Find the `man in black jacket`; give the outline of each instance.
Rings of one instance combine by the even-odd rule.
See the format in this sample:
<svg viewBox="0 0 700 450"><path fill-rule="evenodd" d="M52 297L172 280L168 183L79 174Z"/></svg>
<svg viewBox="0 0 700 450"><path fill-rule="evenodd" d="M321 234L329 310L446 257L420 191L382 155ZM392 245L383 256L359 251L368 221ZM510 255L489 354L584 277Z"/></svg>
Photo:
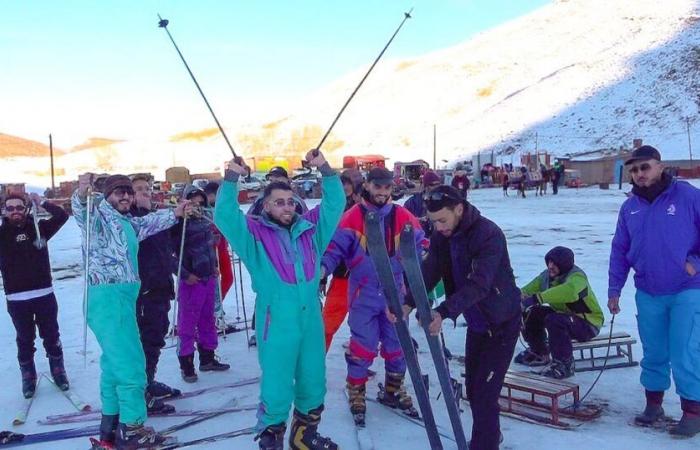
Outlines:
<svg viewBox="0 0 700 450"><path fill-rule="evenodd" d="M36 388L37 374L34 362L34 352L35 328L38 328L49 362L50 369L53 379L62 390L69 390L69 384L65 371L57 315L58 306L53 291L50 261L46 242L58 232L68 219L68 214L60 207L47 202L42 203L37 194L31 194L31 204L40 205L53 217L38 221L39 237L34 224L34 217L28 213L30 203L25 200L24 196L9 194L4 201L4 220L0 228L0 269L3 279L8 311L15 327L19 363L22 376L22 388L25 399L33 396Z"/></svg>
<svg viewBox="0 0 700 450"><path fill-rule="evenodd" d="M460 315L464 315L468 326L466 350L467 395L471 405L473 423L470 450L498 450L500 435L498 399L506 372L513 354L521 323L520 293L515 283L504 234L496 224L482 216L479 211L465 200L457 189L449 186L441 186L424 196L428 215L434 227L428 254L423 263L423 274L428 291L433 290L441 278L445 282L446 300L435 309L430 328L432 335L439 335L444 317L455 320Z"/></svg>
<svg viewBox="0 0 700 450"><path fill-rule="evenodd" d="M158 399L180 396L182 392L154 379L161 351L165 344L165 340L170 324L168 316L170 309L170 302L174 297L174 287L172 275L176 263L171 242L171 229L160 232L140 242L138 254L139 275L141 284L136 306L137 320L146 361L146 369L147 383L146 390L148 413L174 411L173 407L165 404ZM135 195L135 201L130 213L136 217L142 217L154 211L151 199L152 188L150 176L138 174L132 177L132 184Z"/></svg>

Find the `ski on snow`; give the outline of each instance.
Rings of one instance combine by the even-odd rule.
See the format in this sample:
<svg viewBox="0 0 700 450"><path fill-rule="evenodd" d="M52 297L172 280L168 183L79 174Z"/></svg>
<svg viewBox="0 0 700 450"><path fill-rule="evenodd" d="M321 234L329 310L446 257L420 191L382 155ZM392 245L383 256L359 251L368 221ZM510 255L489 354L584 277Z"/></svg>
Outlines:
<svg viewBox="0 0 700 450"><path fill-rule="evenodd" d="M82 412L89 412L92 410L91 405L83 401L81 397L70 389L66 390L63 390L55 384L54 380L45 373L42 373L42 376L48 380L59 392L65 396L76 409L77 411Z"/></svg>
<svg viewBox="0 0 700 450"><path fill-rule="evenodd" d="M26 445L30 444L72 439L93 436L99 434L99 425L91 425L87 426L32 434L24 434L8 432L0 432L0 448L6 448ZM228 409L236 399L233 399L222 406L220 410L194 417L183 422L166 428L159 433L167 436L205 421L226 414ZM194 445L208 441L204 440L197 440L179 443L176 442L164 444L160 447L157 447L153 450L163 450L181 448L186 445ZM203 439L211 439L215 437L219 440L225 439L219 435L202 438ZM247 428L245 433L241 430L238 430L241 434L247 434Z"/></svg>
<svg viewBox="0 0 700 450"><path fill-rule="evenodd" d="M180 410L168 413L149 413L148 418L198 416L219 412L225 413L249 411L258 409L259 405L255 404L235 407L212 409L206 409L194 410L190 409ZM37 423L41 425L56 425L78 423L92 421L96 421L101 419L101 413L93 412L93 413L84 415L50 420L50 419L39 420Z"/></svg>
<svg viewBox="0 0 700 450"><path fill-rule="evenodd" d="M38 389L41 381L41 377L39 377L35 388L34 395L28 398L23 399L23 403L19 410L16 414L12 422L12 426L18 426L24 424L26 421L31 407L35 397L38 393Z"/></svg>
<svg viewBox="0 0 700 450"><path fill-rule="evenodd" d="M433 414L427 389L423 379L417 357L406 322L403 317L402 308L399 295L385 242L381 218L374 212L368 212L365 218L365 230L369 255L375 267L387 301L387 306L397 319L394 325L406 362L424 422L431 450L442 450L443 448Z"/></svg>
<svg viewBox="0 0 700 450"><path fill-rule="evenodd" d="M445 402L458 450L468 450L468 445L462 425L458 400L455 395L447 361L439 336L430 335L429 326L432 314L427 293L422 274L419 257L416 249L413 225L409 224L405 225L400 235L400 261L403 266L409 289L415 302L420 319L420 323L425 333L429 348Z"/></svg>
<svg viewBox="0 0 700 450"><path fill-rule="evenodd" d="M252 377L254 378L244 379L231 383L207 387L192 391L184 392L179 396L175 397L166 397L169 402L195 397L203 394L249 385L259 382L259 377ZM100 410L95 410L91 411L83 411L46 416L46 421L62 420L67 418L84 416L93 413L100 413Z"/></svg>

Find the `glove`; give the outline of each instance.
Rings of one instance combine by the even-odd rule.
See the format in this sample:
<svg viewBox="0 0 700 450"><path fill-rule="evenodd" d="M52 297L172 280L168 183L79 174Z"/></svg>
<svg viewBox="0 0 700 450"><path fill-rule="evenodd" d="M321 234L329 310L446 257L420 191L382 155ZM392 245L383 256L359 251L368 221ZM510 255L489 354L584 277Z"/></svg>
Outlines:
<svg viewBox="0 0 700 450"><path fill-rule="evenodd" d="M537 295L532 295L528 297L527 297L522 300L522 307L524 312L527 312L533 307L540 304L540 301Z"/></svg>

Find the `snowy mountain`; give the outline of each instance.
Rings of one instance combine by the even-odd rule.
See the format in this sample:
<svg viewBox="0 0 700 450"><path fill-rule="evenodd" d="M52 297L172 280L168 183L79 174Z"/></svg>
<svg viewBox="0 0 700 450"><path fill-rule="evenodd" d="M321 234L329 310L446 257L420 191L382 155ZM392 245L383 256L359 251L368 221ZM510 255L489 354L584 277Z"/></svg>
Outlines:
<svg viewBox="0 0 700 450"><path fill-rule="evenodd" d="M669 0L662 3L652 0L559 0L534 12L480 34L459 45L409 59L382 59L341 119L324 148L335 165L347 154L381 153L390 158L390 162L421 158L432 161L433 124L437 125L438 160L453 160L480 151L501 151L511 146L517 150L544 150L560 155L629 145L637 137L660 148L665 158L687 158L688 130L692 140L700 143L700 6L697 0ZM247 156L299 156L315 145L367 68L362 66L284 110L274 111L263 121L226 126L234 146ZM211 171L231 156L221 137L206 130L184 131L176 136L155 138L147 142L129 141L91 148L62 157L57 163L69 177L94 164L102 170L152 170L158 177L170 165L189 165L195 171ZM6 182L29 174L37 161L22 159L4 160L1 176ZM411 33L410 21L401 33ZM414 20L421 20L418 10Z"/></svg>

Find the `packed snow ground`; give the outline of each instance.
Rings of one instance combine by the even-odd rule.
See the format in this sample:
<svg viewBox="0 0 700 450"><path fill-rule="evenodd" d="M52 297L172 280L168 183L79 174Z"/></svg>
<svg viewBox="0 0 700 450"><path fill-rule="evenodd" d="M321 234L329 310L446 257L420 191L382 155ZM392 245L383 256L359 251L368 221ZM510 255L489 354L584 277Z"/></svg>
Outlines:
<svg viewBox="0 0 700 450"><path fill-rule="evenodd" d="M516 198L514 194L504 199L499 188L471 192L471 201L486 215L505 230L518 285L523 285L544 269L543 255L554 245L567 245L575 251L577 264L586 271L602 305L606 302L609 248L619 207L625 199L622 191L588 188L580 190L562 189L558 196ZM502 449L560 449L578 445L600 449L696 449L700 444L700 437L690 440L674 440L664 433L632 427L628 422L644 405L643 391L638 381L640 368L613 369L604 373L588 400L609 403L601 418L570 431L562 431L505 418L501 420L505 440ZM95 407L99 407L99 348L91 333L88 342L87 368L83 368L82 345L82 281L78 230L72 218L50 243L56 292L60 304L59 317L68 373L74 390ZM73 427L69 425L50 427L38 425L36 421L50 414L72 412L73 408L61 394L45 381L40 387L26 425L12 428L11 421L22 402L13 326L8 314L0 314L0 338L6 349L0 358L0 371L5 374L6 388L0 391L0 428L25 433L33 433ZM259 372L255 349L246 349L244 332L220 340L219 355L233 366L230 371L222 373L201 373L198 383L190 386L181 380L174 348L163 350L157 378L184 391L256 376ZM328 391L321 432L334 438L344 450L358 449L353 425L343 392L346 372L342 344L350 334L345 324L337 334L327 359ZM425 450L428 446L424 430L369 402L368 427L378 449ZM179 401L175 405L181 409L218 408L235 396L241 404L256 403L259 386L252 385ZM255 423L255 412L229 414L179 432L180 441L250 426ZM425 371L430 374L433 406L438 423L449 429L449 423L443 400L434 399L439 389L422 331L413 320L410 331L422 346L419 356ZM637 337L633 291L630 280L622 295L622 311L615 323L615 331L625 331ZM453 353L463 354L466 328L445 325L445 337ZM246 436L201 447L209 449L256 449L251 436ZM89 447L88 439L82 438L32 446L36 449L77 449ZM679 399L671 391L665 403L667 414L680 417ZM580 384L583 394L598 373L577 373L573 380ZM155 418L147 422L158 429L180 422L187 418ZM248 274L243 275L248 318L254 309ZM236 298L231 291L225 303L228 320L237 317ZM37 365L38 371L49 371L38 339ZM466 430L471 430L471 416L467 406L461 420ZM459 376L462 366L452 362L452 375ZM641 347L638 343L634 348L636 360L641 359ZM443 439L445 449L457 448L452 442ZM377 379L382 380L380 359L373 366L381 372ZM377 392L375 380L367 388L372 393ZM609 333L607 314L603 333Z"/></svg>

